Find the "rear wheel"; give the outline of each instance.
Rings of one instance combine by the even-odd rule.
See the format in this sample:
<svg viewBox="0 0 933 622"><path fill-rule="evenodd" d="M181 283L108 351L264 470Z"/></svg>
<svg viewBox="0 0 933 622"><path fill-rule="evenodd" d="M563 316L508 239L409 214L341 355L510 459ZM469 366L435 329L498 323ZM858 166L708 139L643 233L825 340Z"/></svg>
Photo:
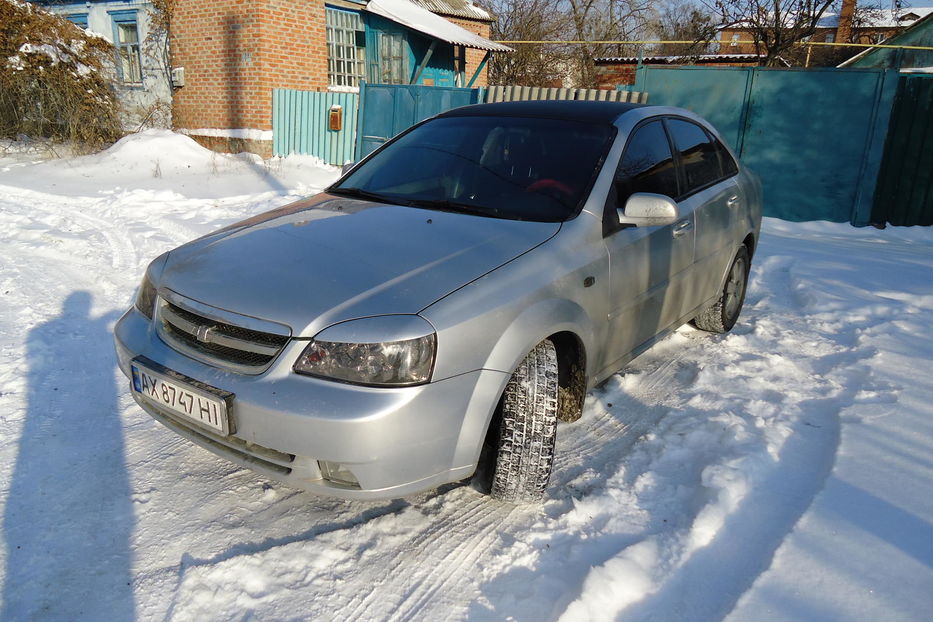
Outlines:
<svg viewBox="0 0 933 622"><path fill-rule="evenodd" d="M545 340L533 349L515 370L504 391L499 409L498 434L490 494L494 498L502 501L518 503L536 502L543 499L551 474L556 436L558 408L558 365L556 348L551 341Z"/></svg>
<svg viewBox="0 0 933 622"><path fill-rule="evenodd" d="M750 261L747 248L743 245L737 253L732 263L720 296L714 303L702 311L693 321L696 327L709 332L718 333L725 333L732 329L738 318L744 302L750 265Z"/></svg>

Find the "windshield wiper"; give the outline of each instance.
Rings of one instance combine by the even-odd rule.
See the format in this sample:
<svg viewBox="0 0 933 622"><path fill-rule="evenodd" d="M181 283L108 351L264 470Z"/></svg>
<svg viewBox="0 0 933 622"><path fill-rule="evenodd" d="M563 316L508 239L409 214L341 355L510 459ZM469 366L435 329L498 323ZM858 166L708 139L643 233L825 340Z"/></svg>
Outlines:
<svg viewBox="0 0 933 622"><path fill-rule="evenodd" d="M389 197L358 188L352 187L347 188L343 187L329 189L327 192L331 194L374 201L388 204L399 205L406 205L408 203L397 198Z"/></svg>
<svg viewBox="0 0 933 622"><path fill-rule="evenodd" d="M499 218L508 218L505 216L501 215L498 208L452 201L447 199L439 199L435 200L425 199L413 199L408 201L404 204L416 207L420 207L458 213L463 213L488 217Z"/></svg>

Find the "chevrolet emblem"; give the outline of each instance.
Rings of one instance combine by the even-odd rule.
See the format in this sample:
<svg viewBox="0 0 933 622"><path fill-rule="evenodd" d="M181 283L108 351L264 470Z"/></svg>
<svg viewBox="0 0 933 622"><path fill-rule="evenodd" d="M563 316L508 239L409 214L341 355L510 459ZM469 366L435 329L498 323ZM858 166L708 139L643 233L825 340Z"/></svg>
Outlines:
<svg viewBox="0 0 933 622"><path fill-rule="evenodd" d="M209 343L211 335L213 331L213 327L205 325L201 325L197 327L196 339L200 342L205 343Z"/></svg>

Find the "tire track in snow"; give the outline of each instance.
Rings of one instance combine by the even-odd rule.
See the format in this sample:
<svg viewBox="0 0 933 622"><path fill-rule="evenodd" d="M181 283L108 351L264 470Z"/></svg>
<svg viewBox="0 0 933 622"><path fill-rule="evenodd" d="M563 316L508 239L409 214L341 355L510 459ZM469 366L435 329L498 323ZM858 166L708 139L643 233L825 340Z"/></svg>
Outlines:
<svg viewBox="0 0 933 622"><path fill-rule="evenodd" d="M562 424L558 429L558 444L550 489L564 496L587 494L604 486L608 476L625 458L634 445L674 408L683 402L682 396L696 379L696 366L690 358L711 339L707 335L683 343L684 336L678 332L661 341L656 347L647 351L588 395L583 418L572 424ZM591 476L582 486L575 481L588 472ZM622 390L615 398L611 397L613 384Z"/></svg>
<svg viewBox="0 0 933 622"><path fill-rule="evenodd" d="M413 619L426 605L426 601L444 587L457 580L457 575L465 569L461 560L480 555L485 548L480 545L497 537L498 527L504 523L513 510L509 507L504 507L467 489L457 489L433 501L439 505L440 518L415 535L401 547L397 547L379 561L380 565L394 570L386 580L353 607L347 619L387 619L398 620ZM372 578L362 575L357 578L363 583L370 583ZM426 575L422 570L427 567L435 569ZM355 593L365 593L365 585L359 585L360 591ZM467 494L465 502L455 498ZM419 577L419 581L412 585L413 577ZM388 597L393 601L386 603Z"/></svg>
<svg viewBox="0 0 933 622"><path fill-rule="evenodd" d="M695 620L716 620L727 614L770 563L779 547L812 503L830 473L840 443L840 412L853 403L870 370L864 361L875 355L872 350L856 346L855 329L825 331L819 313L814 313L819 298L793 273L794 259L786 256L771 256L757 270L752 286L761 293L747 310L744 320L754 326L752 333L738 331L732 336L716 339L712 351L724 358L723 366L735 366L734 383L755 390L758 374L775 376L786 370L801 378L797 390L788 393L764 392L761 398L778 410L793 414L784 422L792 426L791 434L779 446L773 463L762 462L764 456L745 453L744 457L755 460L740 469L749 487L732 505L714 498L685 515L687 521L681 528L662 530L651 536L657 550L665 553L655 562L649 582L655 586L634 606L606 610L606 616L628 620L677 619L688 611ZM731 348L729 341L744 339L762 343L762 347L750 349L752 356L740 354L749 350L747 345ZM718 577L716 594L701 588L710 574ZM741 408L734 412L753 427L758 418ZM740 395L730 387L722 387L724 396ZM585 587L580 603L593 596ZM626 548L613 555L626 560ZM709 391L709 379L698 391ZM584 609L578 605L572 612L578 616ZM728 462L712 468L733 468ZM645 467L656 469L649 461Z"/></svg>
<svg viewBox="0 0 933 622"><path fill-rule="evenodd" d="M104 240L112 269L119 272L136 269L137 254L134 246L129 238L113 233L114 223L86 212L87 209L102 209L109 202L95 199L71 198L71 210L64 210L47 196L39 192L17 189L7 186L1 186L11 199L21 199L13 205L28 204L32 218L38 212L45 216L45 223L49 228L49 233L54 235L56 229L61 229L63 225L71 225L78 229L80 233L90 233L98 235ZM61 222L53 224L49 220Z"/></svg>
<svg viewBox="0 0 933 622"><path fill-rule="evenodd" d="M224 608L204 610L207 589L213 602L254 601L253 614L263 618L264 606L288 597L292 590L313 588L312 603L321 608L305 612L310 618L325 618L330 612L339 611L341 620L384 620L441 619L470 604L461 597L476 586L475 563L492 549L516 508L504 507L467 488L442 490L413 506L404 500L354 513L348 520L335 524L319 524L302 534L235 546L210 558L183 557L181 566L164 567L143 576L147 593L174 594L163 618L223 618L232 612ZM262 578L263 590L257 593L255 569L270 568L272 573ZM297 568L310 563L308 573L281 573L274 569ZM325 570L315 564L316 559L327 559Z"/></svg>

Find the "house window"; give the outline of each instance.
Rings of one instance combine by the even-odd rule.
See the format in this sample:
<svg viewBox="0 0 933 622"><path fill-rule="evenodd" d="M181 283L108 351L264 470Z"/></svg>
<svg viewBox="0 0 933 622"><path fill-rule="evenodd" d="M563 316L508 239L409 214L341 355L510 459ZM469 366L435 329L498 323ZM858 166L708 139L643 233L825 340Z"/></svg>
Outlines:
<svg viewBox="0 0 933 622"><path fill-rule="evenodd" d="M830 43L836 42L835 41L835 34L833 33L827 33L825 37L825 42Z"/></svg>
<svg viewBox="0 0 933 622"><path fill-rule="evenodd" d="M380 33L380 81L385 84L403 84L408 82L408 59L404 36L400 34Z"/></svg>
<svg viewBox="0 0 933 622"><path fill-rule="evenodd" d="M113 23L113 30L114 44L117 50L117 73L124 84L142 84L142 79L139 32L137 18L137 11L133 10L109 12Z"/></svg>
<svg viewBox="0 0 933 622"><path fill-rule="evenodd" d="M66 19L70 21L80 28L84 29L88 28L88 13L76 13L74 14L65 15Z"/></svg>
<svg viewBox="0 0 933 622"><path fill-rule="evenodd" d="M733 47L738 47L738 43L740 40L740 34L738 33L734 33L731 38L731 41L730 46Z"/></svg>
<svg viewBox="0 0 933 622"><path fill-rule="evenodd" d="M328 58L328 77L330 86L358 86L363 75L365 63L365 39L364 26L359 13L328 8L326 10L326 38Z"/></svg>

